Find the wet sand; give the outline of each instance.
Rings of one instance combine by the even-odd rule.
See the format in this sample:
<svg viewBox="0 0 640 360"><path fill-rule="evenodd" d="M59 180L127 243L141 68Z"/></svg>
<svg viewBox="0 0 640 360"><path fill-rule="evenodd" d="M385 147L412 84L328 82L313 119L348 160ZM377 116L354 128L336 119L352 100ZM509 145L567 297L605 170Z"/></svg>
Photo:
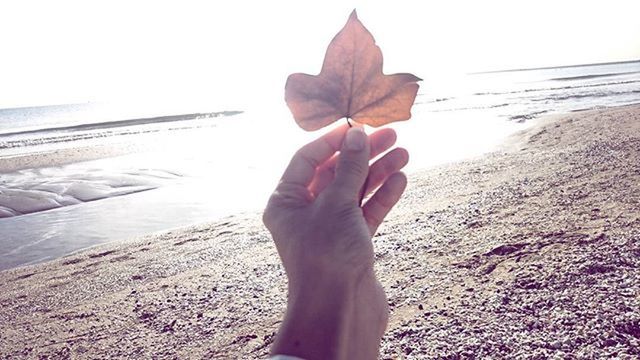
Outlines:
<svg viewBox="0 0 640 360"><path fill-rule="evenodd" d="M171 173L157 170L124 170L120 172L107 171L95 169L90 172L85 169L69 169L63 166L58 167L38 168L3 174L0 184L0 218L16 216L48 210L76 204L130 194L154 189L177 176Z"/></svg>
<svg viewBox="0 0 640 360"><path fill-rule="evenodd" d="M391 306L390 324L382 345L382 358L542 358L555 357L601 358L608 357L631 358L640 354L640 105L547 117L532 128L512 137L502 150L474 160L437 167L412 175L407 193L374 238L378 270ZM265 358L285 307L285 278L274 248L256 213L94 248L49 263L0 272L0 357L101 358Z"/></svg>
<svg viewBox="0 0 640 360"><path fill-rule="evenodd" d="M143 170L109 174L103 171L99 174L84 174L63 169L64 165L160 149L167 145L161 141L147 143L141 140L140 136L153 134L159 130L142 128L143 125L169 123L179 128L181 122L239 115L242 111L221 111L223 112L185 114L94 123L13 132L0 134L0 138L9 138L0 142L0 149L18 149L27 148L22 152L0 156L0 218L22 215L90 201L114 197L158 188L158 180L173 176L160 170L155 173ZM28 145L34 146L40 144L58 144L58 148L38 151L31 150ZM103 142L99 144L77 146L77 141L102 138ZM34 135L29 138L10 138L17 135ZM130 135L137 135L134 139Z"/></svg>

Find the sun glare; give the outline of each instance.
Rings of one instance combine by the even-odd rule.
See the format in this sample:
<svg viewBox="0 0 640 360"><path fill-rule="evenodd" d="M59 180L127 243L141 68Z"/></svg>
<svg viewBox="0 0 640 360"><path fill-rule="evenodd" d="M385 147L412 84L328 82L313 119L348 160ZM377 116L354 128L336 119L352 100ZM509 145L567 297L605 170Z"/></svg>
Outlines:
<svg viewBox="0 0 640 360"><path fill-rule="evenodd" d="M329 1L310 5L291 1L273 3L240 1L236 2L126 2L90 3L79 1L27 1L4 3L0 12L3 55L0 61L0 107L130 99L159 99L190 103L207 102L224 106L241 105L264 98L279 99L286 74L299 71L317 73L326 46L337 29L342 26L351 10L355 7L385 53L385 72L413 72L428 80L459 72L625 60L640 58L640 24L635 17L640 11L640 5L633 1L550 1L512 2L508 1L402 2Z"/></svg>

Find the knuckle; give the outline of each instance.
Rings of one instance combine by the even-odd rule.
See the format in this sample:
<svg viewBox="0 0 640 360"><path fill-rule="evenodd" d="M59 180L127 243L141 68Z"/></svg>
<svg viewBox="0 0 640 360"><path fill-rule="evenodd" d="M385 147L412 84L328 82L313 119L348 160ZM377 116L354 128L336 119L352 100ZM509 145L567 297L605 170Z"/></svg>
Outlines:
<svg viewBox="0 0 640 360"><path fill-rule="evenodd" d="M358 194L354 192L351 188L340 183L336 182L327 193L327 200L331 206L339 207L346 206L350 206L354 205L358 198Z"/></svg>
<svg viewBox="0 0 640 360"><path fill-rule="evenodd" d="M263 213L262 216L262 221L264 225L268 228L269 228L272 222L272 218L270 209L268 206Z"/></svg>
<svg viewBox="0 0 640 360"><path fill-rule="evenodd" d="M277 209L274 209L273 201L271 200L270 200L262 215L262 221L266 228L271 231L271 230L274 226L276 222L277 213Z"/></svg>
<svg viewBox="0 0 640 360"><path fill-rule="evenodd" d="M389 160L388 160L383 163L383 169L385 173L390 174L396 171L399 166L400 166L400 162L396 161L397 160L393 158Z"/></svg>
<svg viewBox="0 0 640 360"><path fill-rule="evenodd" d="M376 225L380 224L384 220L385 214L383 210L379 208L375 209L371 209L374 211L368 211L366 215L366 219L367 219L369 224L378 226Z"/></svg>
<svg viewBox="0 0 640 360"><path fill-rule="evenodd" d="M382 192L377 200L378 206L384 209L392 208L395 203L394 198L389 194L387 192Z"/></svg>
<svg viewBox="0 0 640 360"><path fill-rule="evenodd" d="M351 173L355 175L364 175L368 173L369 167L367 163L365 162L358 161L354 159L347 159L342 162L342 170L345 172Z"/></svg>
<svg viewBox="0 0 640 360"><path fill-rule="evenodd" d="M374 233L376 228L382 223L383 219L382 220L379 216L373 215L369 215L366 220L366 221L370 228L374 229Z"/></svg>

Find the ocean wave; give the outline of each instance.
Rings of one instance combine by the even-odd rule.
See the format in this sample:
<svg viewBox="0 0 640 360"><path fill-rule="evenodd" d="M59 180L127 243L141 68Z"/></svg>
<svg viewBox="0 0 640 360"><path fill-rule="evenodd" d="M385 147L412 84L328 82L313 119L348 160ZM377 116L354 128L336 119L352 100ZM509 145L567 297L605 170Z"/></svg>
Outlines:
<svg viewBox="0 0 640 360"><path fill-rule="evenodd" d="M534 92L547 91L566 90L573 89L588 88L609 86L630 84L635 83L640 83L640 80L628 80L626 81L610 82L594 84L575 85L571 85L558 87L554 87L536 88L520 90L500 92L479 92L472 94L477 96L488 95L505 95Z"/></svg>
<svg viewBox="0 0 640 360"><path fill-rule="evenodd" d="M549 110L540 110L542 111L537 111L525 114L515 115L509 117L509 120L514 121L518 123L522 123L528 120L534 119L535 118L542 114L549 112Z"/></svg>
<svg viewBox="0 0 640 360"><path fill-rule="evenodd" d="M640 73L640 71L633 71L629 72L618 72L612 73L594 74L575 76L565 77L551 78L547 80L556 81L567 81L582 80L595 78L606 77L620 76L623 75L636 74Z"/></svg>
<svg viewBox="0 0 640 360"><path fill-rule="evenodd" d="M451 108L434 110L430 110L430 112L443 112L454 111L473 110L477 110L490 109L504 107L512 105L513 104L507 103L501 103L499 104L494 104L482 106L477 106L459 107L455 107Z"/></svg>
<svg viewBox="0 0 640 360"><path fill-rule="evenodd" d="M562 101L571 99L590 98L588 97L596 98L625 95L634 94L640 93L640 89L635 90L616 92L578 93L568 94L560 94L538 98L530 98L529 100L534 102L549 101Z"/></svg>
<svg viewBox="0 0 640 360"><path fill-rule="evenodd" d="M156 133L166 129L143 127L138 126L175 122L179 123L183 121L194 120L236 115L242 113L241 111L225 111L213 113L200 113L181 115L177 115L149 118L123 120L107 122L83 124L70 126L47 128L19 131L7 133L0 133L0 149L8 149L20 147L60 143L109 137L118 136ZM175 130L187 128L197 128L203 125L195 125L170 128L167 130Z"/></svg>
<svg viewBox="0 0 640 360"><path fill-rule="evenodd" d="M66 132L83 131L100 130L123 127L141 125L183 121L230 116L241 114L243 111L220 111L222 112L198 113L175 115L171 115L158 117L131 119L110 121L95 123L90 123L66 126L42 128L22 130L0 133L0 136L8 136L55 132Z"/></svg>
<svg viewBox="0 0 640 360"><path fill-rule="evenodd" d="M0 150L5 149L9 149L21 147L42 145L47 144L52 144L103 138L115 136L134 135L154 133L159 132L161 129L148 129L143 131L124 130L122 131L90 132L83 132L67 134L58 134L50 136L46 136L18 139L13 139L0 141Z"/></svg>
<svg viewBox="0 0 640 360"><path fill-rule="evenodd" d="M440 98L434 98L427 101L417 101L414 103L415 105L424 104L432 104L439 103L456 99L455 97L442 97Z"/></svg>

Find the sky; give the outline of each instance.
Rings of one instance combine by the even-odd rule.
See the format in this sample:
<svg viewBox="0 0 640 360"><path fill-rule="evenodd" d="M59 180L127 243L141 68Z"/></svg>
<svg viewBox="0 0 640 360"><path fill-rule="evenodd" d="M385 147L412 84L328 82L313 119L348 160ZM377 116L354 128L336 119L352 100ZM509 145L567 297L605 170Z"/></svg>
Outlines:
<svg viewBox="0 0 640 360"><path fill-rule="evenodd" d="M282 102L284 83L288 74L295 72L318 73L328 44L344 24L351 10L356 8L361 20L373 34L385 57L384 73L411 72L425 79L446 79L449 74L505 69L631 60L640 59L640 2L636 0L582 1L565 0L479 1L326 1L318 2L290 1L65 1L0 1L0 108L69 103L122 101L136 101L153 103L176 102L186 105L207 103L217 109L242 108L248 102Z"/></svg>

